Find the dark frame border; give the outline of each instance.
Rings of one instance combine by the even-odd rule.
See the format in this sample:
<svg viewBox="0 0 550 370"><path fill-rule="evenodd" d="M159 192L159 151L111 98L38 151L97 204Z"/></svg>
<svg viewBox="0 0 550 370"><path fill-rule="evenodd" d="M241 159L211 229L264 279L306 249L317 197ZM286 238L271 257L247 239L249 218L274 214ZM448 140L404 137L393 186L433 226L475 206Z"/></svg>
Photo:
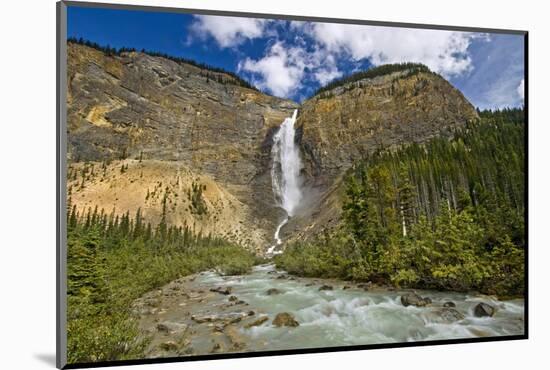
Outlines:
<svg viewBox="0 0 550 370"><path fill-rule="evenodd" d="M393 348L418 347L423 346L493 342L529 339L528 261L529 239L528 209L529 165L528 156L529 120L528 107L529 96L528 31L522 30L499 29L397 22L301 16L297 15L273 14L165 7L74 1L58 1L56 5L56 43L57 47L56 58L56 129L57 133L56 150L56 199L57 203L56 214L56 303L56 368L63 369L91 368L129 365L152 364L212 360L240 358L350 351ZM524 115L525 119L524 148L525 188L524 186L525 208L524 214L526 247L525 259L524 334L519 335L409 342L326 347L251 352L229 353L175 357L67 364L66 307L67 284L66 279L67 234L66 221L66 155L67 135L66 94L67 50L66 46L67 32L67 15L66 10L68 6L128 10L242 17L291 20L406 28L522 35L524 39Z"/></svg>

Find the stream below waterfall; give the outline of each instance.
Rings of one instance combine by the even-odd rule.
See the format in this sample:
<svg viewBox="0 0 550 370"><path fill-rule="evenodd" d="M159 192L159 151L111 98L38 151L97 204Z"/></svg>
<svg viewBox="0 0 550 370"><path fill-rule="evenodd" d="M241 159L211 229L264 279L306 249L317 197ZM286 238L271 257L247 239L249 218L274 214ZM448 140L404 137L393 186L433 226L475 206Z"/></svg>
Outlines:
<svg viewBox="0 0 550 370"><path fill-rule="evenodd" d="M224 276L212 271L205 272L177 280L140 298L134 305L134 310L140 317L140 327L143 333L153 338L146 353L147 357L175 356L224 352L239 352L404 342L446 339L515 335L524 334L524 299L500 301L494 297L462 293L415 290L417 294L431 299L432 303L425 307L403 306L400 297L411 290L398 291L380 287L333 280L292 277L270 264L258 266L248 275ZM300 325L294 327L277 327L272 323L276 315L283 312L289 312ZM493 306L496 311L492 317L475 317L474 308L480 301ZM450 311L442 305L452 301L456 307Z"/></svg>

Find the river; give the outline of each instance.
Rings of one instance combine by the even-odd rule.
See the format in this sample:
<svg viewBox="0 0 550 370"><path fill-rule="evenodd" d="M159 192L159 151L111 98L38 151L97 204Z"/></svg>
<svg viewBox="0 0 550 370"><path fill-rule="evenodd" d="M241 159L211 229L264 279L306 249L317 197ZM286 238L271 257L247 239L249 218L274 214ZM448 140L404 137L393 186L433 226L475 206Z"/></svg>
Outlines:
<svg viewBox="0 0 550 370"><path fill-rule="evenodd" d="M319 279L297 278L275 269L273 265L256 266L251 274L226 277L211 271L180 279L139 299L136 306L141 315L140 326L143 332L154 337L145 356L154 357L230 352L257 351L420 341L430 340L515 335L524 334L524 303L522 299L499 301L494 297L472 294L414 290L419 296L431 298L432 303L425 307L403 306L400 297L411 290L397 291L381 287L360 285L347 282ZM272 322L277 314L288 311L300 325L296 327L276 327ZM482 301L497 309L492 317L475 317L473 308ZM447 302L453 302L456 306L448 316L449 309L442 306ZM268 294L268 289L276 289L275 294Z"/></svg>

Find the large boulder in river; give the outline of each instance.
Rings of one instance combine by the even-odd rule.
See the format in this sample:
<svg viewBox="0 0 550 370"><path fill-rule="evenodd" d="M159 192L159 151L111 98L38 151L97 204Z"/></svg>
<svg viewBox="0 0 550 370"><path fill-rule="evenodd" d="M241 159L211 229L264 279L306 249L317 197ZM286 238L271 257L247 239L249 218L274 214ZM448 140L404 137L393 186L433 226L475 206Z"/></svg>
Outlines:
<svg viewBox="0 0 550 370"><path fill-rule="evenodd" d="M464 319L464 315L457 310L453 308L449 307L445 307L438 311L439 316L444 320L444 321L449 323L457 321Z"/></svg>
<svg viewBox="0 0 550 370"><path fill-rule="evenodd" d="M424 298L415 293L407 293L401 296L401 303L406 307L411 305L414 306L419 307L423 307L431 303L432 302L430 298Z"/></svg>
<svg viewBox="0 0 550 370"><path fill-rule="evenodd" d="M481 302L477 304L474 308L474 315L477 317L491 317L493 316L495 312L495 308L492 306L486 303Z"/></svg>
<svg viewBox="0 0 550 370"><path fill-rule="evenodd" d="M287 312L283 312L276 315L275 319L273 320L272 324L278 327L286 326L291 327L296 327L300 325L293 315Z"/></svg>

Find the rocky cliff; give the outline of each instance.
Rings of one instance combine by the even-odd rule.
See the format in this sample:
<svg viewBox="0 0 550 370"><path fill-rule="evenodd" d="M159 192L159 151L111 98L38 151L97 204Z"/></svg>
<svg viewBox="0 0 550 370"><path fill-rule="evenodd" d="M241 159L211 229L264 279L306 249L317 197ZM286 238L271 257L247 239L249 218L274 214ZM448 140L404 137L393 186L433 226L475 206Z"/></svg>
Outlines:
<svg viewBox="0 0 550 370"><path fill-rule="evenodd" d="M114 161L118 169L125 160L141 160L140 165L155 183L162 182L167 174L156 171L159 161L172 162L179 165L164 166L164 170L175 178L178 168L190 169L195 175L205 175L246 207L244 218L253 220L249 234L233 240L240 242L249 238L256 247L269 244L279 210L274 206L269 171L271 138L278 126L298 105L293 102L277 98L234 84L230 75L205 70L196 66L138 52L109 55L99 50L71 42L68 46L68 159L70 163ZM79 206L105 205L107 211L114 207L123 212L120 204L104 204L96 199L101 195L87 196L81 193L80 187L74 186L73 202ZM135 186L132 187L136 199L145 199L143 194L151 185ZM160 207L145 208L145 218L156 221ZM234 217L223 229L240 229L241 217ZM175 224L190 222L189 215L171 216ZM101 187L104 200L112 189ZM113 175L105 180L115 183L118 179L113 170ZM198 225L208 223L191 216ZM206 226L203 231L217 231ZM258 228L263 237L258 238Z"/></svg>
<svg viewBox="0 0 550 370"><path fill-rule="evenodd" d="M196 231L220 235L262 253L272 241L273 232L281 217L281 210L275 205L270 178L272 137L283 120L299 108L296 139L301 148L308 206L284 228L283 235L288 238L306 238L338 222L342 194L341 177L354 161L375 150L415 142L423 142L437 135L451 135L454 130L477 118L476 111L460 92L439 76L429 72L412 73L406 70L344 84L307 100L300 107L292 101L276 98L239 85L234 76L157 56L132 51L112 55L71 41L68 45L68 160L70 164L69 190L72 202L82 209L96 206L121 213L141 209L146 220L158 222L162 207L161 197L168 196L169 202L167 220L177 225L195 225ZM197 182L204 186L204 212L198 213L189 202L189 192ZM95 170L93 177L85 166L93 166Z"/></svg>
<svg viewBox="0 0 550 370"><path fill-rule="evenodd" d="M439 135L451 135L453 131L478 118L476 110L457 89L439 75L429 72L416 72L406 70L348 83L316 96L304 102L300 109L298 122L301 132L301 143L309 177L325 176L330 179L350 166L353 161L377 150L414 142L420 143Z"/></svg>
<svg viewBox="0 0 550 370"><path fill-rule="evenodd" d="M457 89L439 75L426 71L404 70L375 77L347 83L313 97L302 104L297 123L304 167L304 174L308 193L317 195L299 216L289 222L283 235L286 239L307 239L327 229L337 226L340 220L342 199L344 195L342 187L342 174L356 161L377 150L394 148L411 143L422 143L436 136L452 136L453 132L469 122L479 118L475 109Z"/></svg>

